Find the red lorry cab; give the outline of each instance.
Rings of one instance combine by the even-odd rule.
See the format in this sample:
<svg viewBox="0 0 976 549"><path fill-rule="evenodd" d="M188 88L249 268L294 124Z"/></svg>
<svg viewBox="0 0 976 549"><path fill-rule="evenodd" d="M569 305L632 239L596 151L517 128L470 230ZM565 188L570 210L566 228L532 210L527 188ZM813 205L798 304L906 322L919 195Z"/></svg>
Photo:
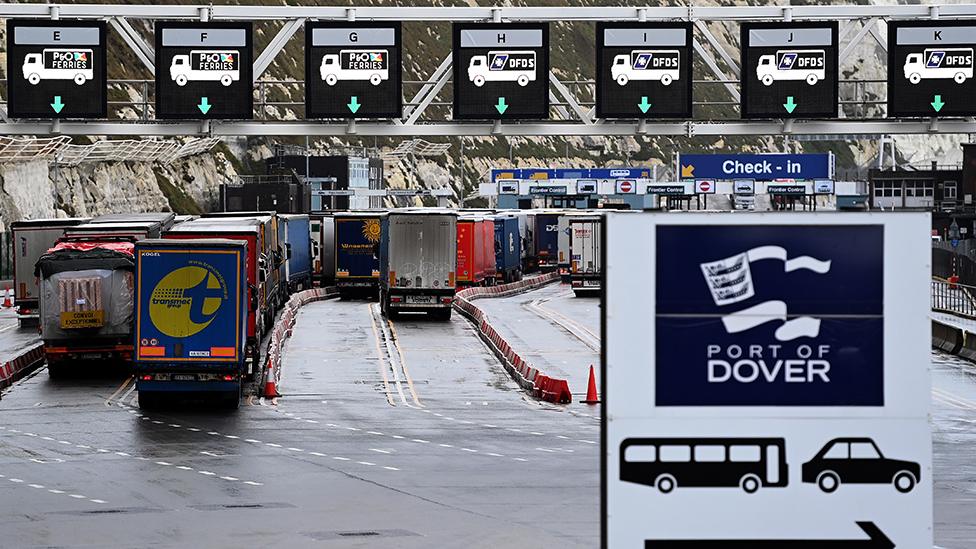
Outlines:
<svg viewBox="0 0 976 549"><path fill-rule="evenodd" d="M460 217L457 222L457 271L456 281L458 286L483 285L486 277L486 248L491 244L493 253L493 234L491 240L486 240L485 222L483 218L477 217Z"/></svg>

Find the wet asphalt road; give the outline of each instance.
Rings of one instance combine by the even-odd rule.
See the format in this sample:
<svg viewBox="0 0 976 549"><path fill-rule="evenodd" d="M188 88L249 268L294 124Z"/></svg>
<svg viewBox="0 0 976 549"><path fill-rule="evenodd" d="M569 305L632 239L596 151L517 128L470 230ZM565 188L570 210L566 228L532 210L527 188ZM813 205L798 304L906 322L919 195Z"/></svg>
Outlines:
<svg viewBox="0 0 976 549"><path fill-rule="evenodd" d="M443 323L405 315L386 330L399 345L386 349L382 326L365 302L327 301L303 308L287 348L278 405L256 401L232 413L183 406L145 415L133 406L138 396L119 374L51 381L43 370L4 393L0 406L0 541L2 547L226 547L270 543L299 547L596 547L599 539L598 424L594 409L578 404L562 407L539 404L523 395L461 317ZM933 353L933 422L935 457L935 531L937 546L959 549L976 546L976 364ZM508 322L551 335L536 313L520 304L534 301L563 315L580 314L579 323L594 330L598 327L598 304L577 299L557 285L495 303ZM548 360L566 360L563 348L573 337L540 345Z"/></svg>

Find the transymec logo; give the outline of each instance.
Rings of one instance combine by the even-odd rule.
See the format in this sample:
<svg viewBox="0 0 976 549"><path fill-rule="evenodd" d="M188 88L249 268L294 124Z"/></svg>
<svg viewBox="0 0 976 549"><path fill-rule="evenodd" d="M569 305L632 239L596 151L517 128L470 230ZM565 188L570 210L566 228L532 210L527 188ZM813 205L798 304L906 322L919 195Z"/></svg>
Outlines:
<svg viewBox="0 0 976 549"><path fill-rule="evenodd" d="M169 273L161 279L152 292L149 305L149 314L155 328L167 336L180 338L194 335L207 328L217 315L224 302L228 299L226 283L220 273L212 266L203 262L191 261L191 266L182 267Z"/></svg>
<svg viewBox="0 0 976 549"><path fill-rule="evenodd" d="M780 226L776 227L664 226L657 228L657 300L655 320L656 401L657 406L714 406L825 405L880 406L884 403L883 368L883 236L882 227Z"/></svg>

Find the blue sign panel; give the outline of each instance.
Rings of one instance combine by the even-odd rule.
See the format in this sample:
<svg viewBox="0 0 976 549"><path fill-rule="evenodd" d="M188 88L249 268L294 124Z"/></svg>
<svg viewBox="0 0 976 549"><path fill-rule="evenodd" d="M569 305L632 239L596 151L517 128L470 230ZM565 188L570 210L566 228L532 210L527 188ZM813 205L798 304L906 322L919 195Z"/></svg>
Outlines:
<svg viewBox="0 0 976 549"><path fill-rule="evenodd" d="M681 178L730 180L744 178L765 181L777 179L833 179L833 159L830 153L822 154L681 154L679 158Z"/></svg>
<svg viewBox="0 0 976 549"><path fill-rule="evenodd" d="M548 169L544 168L504 169L491 169L491 177L493 182L506 179L532 179L536 180L553 179L626 179L651 178L653 172L651 167L622 167L618 168L597 168L593 169L577 168L564 168Z"/></svg>
<svg viewBox="0 0 976 549"><path fill-rule="evenodd" d="M649 167L622 167L620 168L596 168L588 170L589 174L588 177L596 179L627 179L648 178L652 178L652 169Z"/></svg>
<svg viewBox="0 0 976 549"><path fill-rule="evenodd" d="M877 226L664 226L657 228L656 249L658 266L656 290L656 406L884 406L883 333L883 227ZM708 245L689 246L692 241Z"/></svg>

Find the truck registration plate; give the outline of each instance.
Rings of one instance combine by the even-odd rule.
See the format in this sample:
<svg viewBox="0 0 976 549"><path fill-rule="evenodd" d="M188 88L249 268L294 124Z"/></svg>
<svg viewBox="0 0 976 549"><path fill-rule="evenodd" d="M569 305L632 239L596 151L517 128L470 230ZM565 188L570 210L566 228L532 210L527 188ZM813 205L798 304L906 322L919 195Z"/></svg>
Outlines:
<svg viewBox="0 0 976 549"><path fill-rule="evenodd" d="M173 374L173 381L195 381L197 377L193 374Z"/></svg>
<svg viewBox="0 0 976 549"><path fill-rule="evenodd" d="M433 296L411 296L407 295L406 298L406 303L423 304L429 304L433 303Z"/></svg>
<svg viewBox="0 0 976 549"><path fill-rule="evenodd" d="M600 281L594 280L584 280L584 286L587 287L599 287L600 285Z"/></svg>

